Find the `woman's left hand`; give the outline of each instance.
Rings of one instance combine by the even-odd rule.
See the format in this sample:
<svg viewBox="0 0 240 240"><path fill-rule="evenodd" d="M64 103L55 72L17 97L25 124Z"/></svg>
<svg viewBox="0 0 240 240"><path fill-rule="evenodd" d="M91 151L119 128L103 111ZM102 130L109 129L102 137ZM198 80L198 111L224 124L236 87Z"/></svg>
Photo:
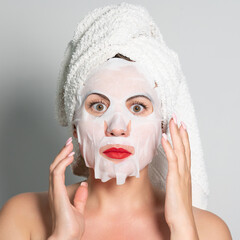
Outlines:
<svg viewBox="0 0 240 240"><path fill-rule="evenodd" d="M171 240L188 239L195 240L199 239L198 236L193 214L192 205L192 196L191 173L191 155L189 139L187 131L184 127L185 126L184 122L180 127L174 122L177 122L176 115L174 114L169 123L169 128L173 146L173 148L170 143L167 139L164 138L168 136L163 134L161 142L167 157L168 163L168 173L166 183L165 211L165 218L171 232Z"/></svg>

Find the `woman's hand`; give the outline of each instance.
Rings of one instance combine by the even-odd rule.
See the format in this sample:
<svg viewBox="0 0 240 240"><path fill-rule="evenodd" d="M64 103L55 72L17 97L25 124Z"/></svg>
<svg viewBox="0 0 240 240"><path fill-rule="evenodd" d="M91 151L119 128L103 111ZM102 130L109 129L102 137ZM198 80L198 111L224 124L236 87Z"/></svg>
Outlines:
<svg viewBox="0 0 240 240"><path fill-rule="evenodd" d="M180 128L178 128L176 116L174 113L169 123L169 128L173 146L173 148L167 139L167 135L163 133L162 141L162 145L166 154L168 162L168 173L166 183L165 211L165 217L166 221L169 226L171 233L171 240L174 239L178 240L181 239L187 240L188 239L195 240L199 239L198 236L193 214L192 207L192 201L191 170L191 155L189 139L185 124L181 122Z"/></svg>
<svg viewBox="0 0 240 240"><path fill-rule="evenodd" d="M85 225L84 216L84 211L88 194L88 187L87 183L82 183L78 188L74 196L73 205L71 203L68 196L65 184L65 170L68 165L73 161L74 157L73 158L74 152L70 153L73 149L72 138L69 138L65 145L50 166L48 198L52 217L52 234L49 239L66 240L80 240L84 232Z"/></svg>

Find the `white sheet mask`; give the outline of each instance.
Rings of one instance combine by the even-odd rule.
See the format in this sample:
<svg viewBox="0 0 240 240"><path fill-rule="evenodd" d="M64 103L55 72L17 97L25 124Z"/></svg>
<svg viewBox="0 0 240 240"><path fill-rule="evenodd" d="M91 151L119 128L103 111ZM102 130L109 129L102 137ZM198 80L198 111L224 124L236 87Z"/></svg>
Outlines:
<svg viewBox="0 0 240 240"><path fill-rule="evenodd" d="M85 82L85 86L78 92L77 99L78 103L76 105L74 123L76 127L80 151L84 159L86 166L94 169L95 178L105 182L112 178L116 178L116 185L124 184L127 177L132 176L140 177L140 171L151 162L161 141L161 137L162 133L161 128L161 112L159 99L156 90L154 90L155 85L149 74L136 62L130 62L123 59L116 58L112 58L100 67L92 71ZM131 107L135 105L134 103L129 109L126 104L128 98L137 95L144 95L151 99L153 110L150 114L144 116L133 111ZM99 103L94 103L104 106L103 113L95 115L86 110L85 101L88 96L93 93L98 93L106 96L110 101L109 106ZM117 159L111 155L107 155L99 151L111 148L112 147L118 148L122 147L128 150L133 154L120 155L123 159ZM137 104L141 109L141 111L145 109L141 105Z"/></svg>

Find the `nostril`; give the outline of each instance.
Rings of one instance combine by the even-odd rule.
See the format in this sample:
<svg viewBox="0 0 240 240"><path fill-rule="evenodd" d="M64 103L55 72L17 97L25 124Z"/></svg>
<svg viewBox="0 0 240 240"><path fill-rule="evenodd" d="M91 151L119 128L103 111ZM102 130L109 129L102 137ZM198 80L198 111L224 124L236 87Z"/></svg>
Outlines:
<svg viewBox="0 0 240 240"><path fill-rule="evenodd" d="M124 135L124 133L123 133L120 135Z"/></svg>

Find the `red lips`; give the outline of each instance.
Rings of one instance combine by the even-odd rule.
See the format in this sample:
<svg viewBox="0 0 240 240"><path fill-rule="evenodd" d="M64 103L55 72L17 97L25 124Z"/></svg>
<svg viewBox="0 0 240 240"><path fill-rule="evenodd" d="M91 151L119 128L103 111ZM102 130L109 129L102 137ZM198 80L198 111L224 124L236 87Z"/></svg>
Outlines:
<svg viewBox="0 0 240 240"><path fill-rule="evenodd" d="M104 151L103 153L109 157L111 158L122 159L128 157L130 154L131 156L131 153L125 149L121 148L117 148L111 147L113 148L110 148Z"/></svg>

